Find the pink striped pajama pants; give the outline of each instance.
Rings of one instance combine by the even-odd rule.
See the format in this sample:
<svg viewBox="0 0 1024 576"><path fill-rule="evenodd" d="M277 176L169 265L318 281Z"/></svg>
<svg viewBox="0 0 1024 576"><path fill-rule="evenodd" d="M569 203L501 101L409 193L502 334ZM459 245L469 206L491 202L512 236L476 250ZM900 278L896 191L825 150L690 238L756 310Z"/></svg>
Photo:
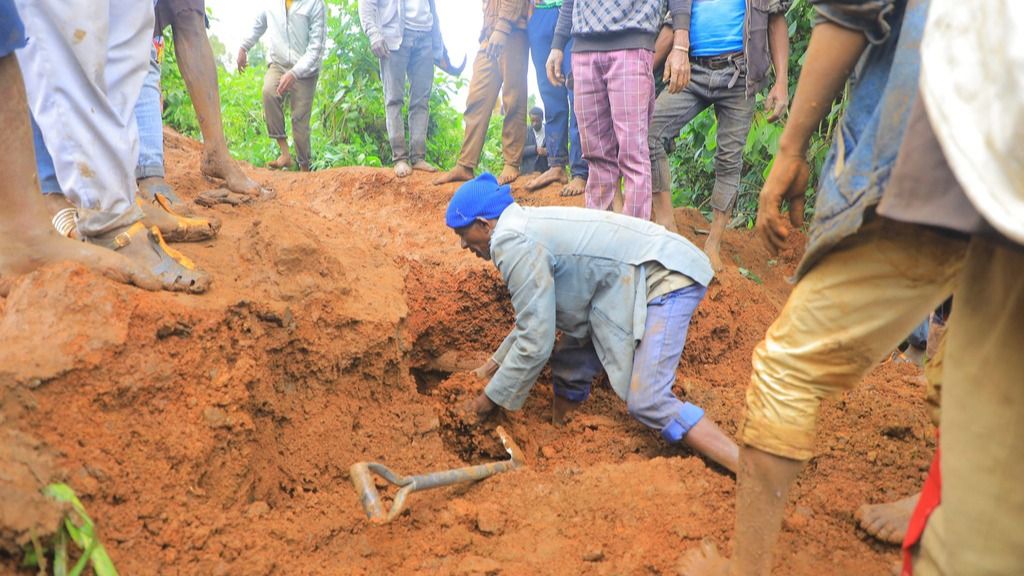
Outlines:
<svg viewBox="0 0 1024 576"><path fill-rule="evenodd" d="M575 97L574 110L578 119L583 155L591 168L585 191L586 207L609 211L620 184L624 180L624 214L648 220L651 215L652 181L648 139L648 129L654 110L655 95L652 69L653 53L645 48L604 52L578 52L571 55Z"/></svg>

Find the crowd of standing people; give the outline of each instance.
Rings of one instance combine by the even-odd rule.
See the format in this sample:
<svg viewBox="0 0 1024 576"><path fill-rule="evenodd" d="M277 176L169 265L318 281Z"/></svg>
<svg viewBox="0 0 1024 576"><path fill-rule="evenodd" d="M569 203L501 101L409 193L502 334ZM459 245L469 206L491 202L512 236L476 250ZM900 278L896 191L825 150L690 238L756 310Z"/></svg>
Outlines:
<svg viewBox="0 0 1024 576"><path fill-rule="evenodd" d="M673 386L689 323L721 265L720 246L742 173L742 153L759 93L772 120L789 110L787 0L483 0L483 23L465 110L465 136L456 165L433 182L460 182L445 217L465 248L495 264L510 290L517 325L488 362L475 372L489 383L466 408L478 418L520 408L544 365L550 362L555 391L553 419L562 422L588 397L592 379L603 370L631 414L671 443L684 442L737 475L735 542L732 561L707 546L689 553L682 574L768 575L790 487L812 455L820 402L855 385L934 309L955 294L955 310L927 375L933 388L942 390L939 445L927 482L898 527L905 553L903 574L1017 574L1024 570L1024 493L1015 484L1023 476L1024 342L1024 186L1016 143L1024 128L1024 62L1015 30L1024 23L1024 10L1009 0L974 7L955 0L814 0L817 17L791 110L760 200L757 231L771 250L779 250L802 219L808 180L807 143L848 81L849 101L821 175L814 220L789 300L753 354L746 413L737 443L726 436L699 408L674 396ZM202 0L105 1L0 0L0 87L4 125L0 197L9 208L0 219L0 274L13 276L53 261L75 260L139 287L204 293L211 276L167 242L205 241L218 235L220 221L195 215L165 181L159 82L163 30L173 28L177 58L204 135L200 172L223 186L201 196L202 203L253 203L274 197L245 174L229 154L221 123L217 78ZM438 171L425 158L434 64L450 71L434 0L360 0L360 18L372 51L379 59L395 176ZM324 0L275 0L254 13L254 26L236 55L239 70L247 66L249 50L266 34L271 46L262 94L268 136L280 146L273 168L292 166L283 108L289 104L298 168L311 169L310 113L327 42ZM702 250L675 233L668 156L682 127L710 106L718 119L712 228ZM528 191L559 182L565 195L583 194L586 208L525 208L515 203L509 186L528 171ZM504 169L496 176L475 174L494 110L504 114L501 141ZM531 55L544 108L527 111L527 75Z"/></svg>

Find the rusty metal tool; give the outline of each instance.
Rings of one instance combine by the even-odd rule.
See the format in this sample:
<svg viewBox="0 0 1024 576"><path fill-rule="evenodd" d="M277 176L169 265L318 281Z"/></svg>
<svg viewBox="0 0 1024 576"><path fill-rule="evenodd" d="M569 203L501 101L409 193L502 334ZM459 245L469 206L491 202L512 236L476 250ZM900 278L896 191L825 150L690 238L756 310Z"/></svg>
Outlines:
<svg viewBox="0 0 1024 576"><path fill-rule="evenodd" d="M350 477L368 517L372 522L381 524L389 522L395 518L404 510L409 493L462 483L479 481L495 474L520 467L525 461L522 451L502 427L498 426L496 430L505 448L510 455L510 459L496 462L412 476L401 476L382 464L375 462L357 462L350 467ZM371 473L376 473L392 484L400 487L389 510L385 510Z"/></svg>

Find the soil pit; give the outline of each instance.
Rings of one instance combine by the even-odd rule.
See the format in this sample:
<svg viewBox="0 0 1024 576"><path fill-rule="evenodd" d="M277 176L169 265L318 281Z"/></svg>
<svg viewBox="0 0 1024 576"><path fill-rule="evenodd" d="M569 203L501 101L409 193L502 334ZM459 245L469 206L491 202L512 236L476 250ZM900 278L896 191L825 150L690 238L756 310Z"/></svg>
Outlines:
<svg viewBox="0 0 1024 576"><path fill-rule="evenodd" d="M213 290L202 297L148 292L115 284L79 267L59 265L22 277L0 304L0 432L11 455L0 468L0 480L21 488L0 491L0 572L15 573L26 530L53 525L56 512L31 494L47 482L63 478L77 491L99 528L101 538L122 574L674 574L680 554L708 537L729 552L735 480L683 449L671 447L631 418L608 385L598 381L591 398L564 428L550 424L550 377L544 373L523 410L474 429L458 421L456 408L484 385L467 373L492 352L514 323L506 290L493 266L463 252L441 216L454 186L432 187L427 174L396 180L388 170L349 168L306 174L251 170L256 179L277 189L278 199L259 206L212 209L224 224L218 240L178 247L216 277ZM777 574L882 574L897 560L897 548L878 544L856 529L853 513L862 502L895 499L918 490L935 445L914 366L889 364L874 370L859 388L824 406L817 451L793 492L777 557ZM677 375L677 390L733 435L741 418L752 350L784 302L803 238L772 260L747 231L728 231L723 249L729 265L696 313ZM347 475L351 463L376 460L407 475L508 458L492 428L502 423L526 453L527 466L479 483L413 494L403 515L384 526L369 525ZM169 181L187 199L211 186L198 176L199 145L170 132L166 134ZM533 194L515 192L524 205L578 204L551 187ZM700 245L706 222L695 212L676 211L681 231Z"/></svg>

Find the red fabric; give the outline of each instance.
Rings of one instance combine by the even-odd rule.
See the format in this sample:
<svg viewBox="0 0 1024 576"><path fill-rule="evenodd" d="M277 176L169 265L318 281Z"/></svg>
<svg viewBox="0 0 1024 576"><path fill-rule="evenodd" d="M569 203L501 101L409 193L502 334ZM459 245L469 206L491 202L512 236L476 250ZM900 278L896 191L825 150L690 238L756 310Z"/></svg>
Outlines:
<svg viewBox="0 0 1024 576"><path fill-rule="evenodd" d="M941 503L941 488L940 451L937 447L920 497L909 524L907 533L902 545L903 561L901 576L912 576L912 549L915 545L919 544L929 518L931 514Z"/></svg>

